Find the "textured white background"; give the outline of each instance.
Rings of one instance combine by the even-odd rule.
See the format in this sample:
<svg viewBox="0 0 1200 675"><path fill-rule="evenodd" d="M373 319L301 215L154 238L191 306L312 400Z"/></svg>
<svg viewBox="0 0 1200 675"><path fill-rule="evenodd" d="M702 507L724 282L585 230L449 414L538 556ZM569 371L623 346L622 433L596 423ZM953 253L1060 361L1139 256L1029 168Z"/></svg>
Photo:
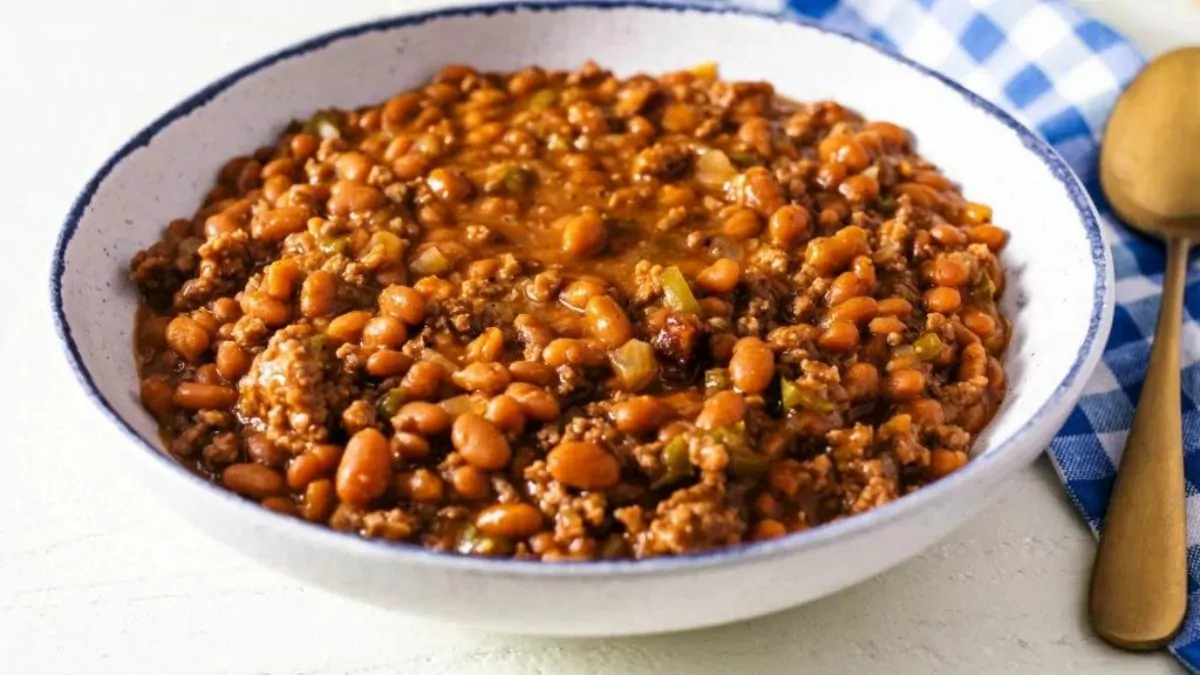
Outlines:
<svg viewBox="0 0 1200 675"><path fill-rule="evenodd" d="M429 0L348 3L263 0L252 2L63 1L0 4L0 252L0 311L0 356L0 672L17 674L412 673L562 674L605 673L923 673L1180 672L1164 655L1131 656L1110 650L1088 634L1081 603L1094 546L1044 460L1015 479L995 507L942 544L898 569L826 600L774 616L715 629L666 636L612 640L554 640L491 636L404 618L299 585L206 539L163 510L125 473L118 457L123 441L79 393L62 360L47 311L47 271L52 241L71 198L96 167L130 134L199 86L252 58L335 25L435 4ZM1088 0L1085 5L1129 34L1150 54L1200 36L1200 6L1187 0L1160 0L1152 14L1136 12L1134 0Z"/></svg>

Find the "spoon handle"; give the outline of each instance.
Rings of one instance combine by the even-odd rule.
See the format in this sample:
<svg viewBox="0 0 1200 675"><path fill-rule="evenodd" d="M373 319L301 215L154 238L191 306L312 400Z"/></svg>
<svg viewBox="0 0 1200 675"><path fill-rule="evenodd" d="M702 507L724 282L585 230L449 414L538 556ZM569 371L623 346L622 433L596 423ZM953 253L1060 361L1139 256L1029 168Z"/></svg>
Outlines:
<svg viewBox="0 0 1200 675"><path fill-rule="evenodd" d="M1186 539L1180 386L1180 342L1183 300L1189 243L1175 236L1168 241L1166 267L1154 343L1140 399L1127 440L1103 528L1093 573L1090 597L1090 619L1096 633L1111 644L1128 649L1152 649L1166 644L1180 628L1186 606Z"/></svg>

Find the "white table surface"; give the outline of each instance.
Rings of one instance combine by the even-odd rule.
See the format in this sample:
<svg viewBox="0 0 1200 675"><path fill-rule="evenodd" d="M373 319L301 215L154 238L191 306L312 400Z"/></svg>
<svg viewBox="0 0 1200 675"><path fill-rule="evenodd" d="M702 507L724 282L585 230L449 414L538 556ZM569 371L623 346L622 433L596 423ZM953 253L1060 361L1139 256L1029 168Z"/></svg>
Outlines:
<svg viewBox="0 0 1200 675"><path fill-rule="evenodd" d="M160 112L203 84L254 57L330 26L435 3L428 0L353 3L262 0L245 4L107 1L0 4L0 130L4 135L0 193L7 208L0 215L2 305L7 316L21 317L0 325L0 350L6 362L0 385L0 672L17 674L410 673L560 674L669 672L678 675L709 673L1024 673L1081 672L1178 673L1182 670L1166 655L1132 656L1109 649L1090 635L1083 620L1083 596L1094 545L1044 459L1012 480L995 506L940 545L898 569L833 597L773 616L720 628L657 637L605 640L556 640L493 636L407 619L308 587L265 569L199 534L160 507L125 471L117 452L124 441L81 396L62 360L46 306L49 251L69 200L112 149ZM1200 5L1186 0L1159 0L1143 17L1130 0L1089 0L1085 5L1135 38L1149 54L1200 36Z"/></svg>

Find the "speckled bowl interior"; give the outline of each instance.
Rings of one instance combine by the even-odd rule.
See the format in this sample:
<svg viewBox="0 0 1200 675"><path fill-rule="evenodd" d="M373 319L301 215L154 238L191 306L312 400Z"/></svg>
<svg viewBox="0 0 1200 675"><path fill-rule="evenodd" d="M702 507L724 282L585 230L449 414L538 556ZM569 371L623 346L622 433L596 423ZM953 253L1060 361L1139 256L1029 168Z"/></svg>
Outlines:
<svg viewBox="0 0 1200 675"><path fill-rule="evenodd" d="M87 186L66 221L53 272L53 300L67 354L89 394L130 436L130 444L112 451L138 455L137 461L161 451L153 420L139 405L131 344L137 298L126 278L130 257L157 239L169 220L193 213L224 160L270 141L289 120L332 105L349 107L378 101L424 80L446 62L466 62L485 69L506 70L530 64L570 69L590 57L624 75L683 68L705 61L718 61L723 78L770 80L782 94L801 100L833 98L871 118L891 120L912 129L921 153L963 186L966 198L993 205L995 222L1012 232L1002 258L1009 275L1002 308L1015 326L1006 359L1009 393L1001 409L976 446L976 460L953 477L884 509L920 509L924 491L964 494L989 471L1010 471L1038 453L1071 408L1106 336L1111 309L1111 272L1093 210L1078 182L1050 149L995 109L936 76L855 40L808 26L756 15L642 6L455 10L415 19L397 19L318 38L244 68L181 103L120 149ZM177 493L216 492L173 467L154 475ZM263 527L312 528L254 509L236 511ZM805 533L772 543L776 553L802 549ZM686 569L696 557L644 564L659 570ZM706 616L655 623L653 629L714 621ZM323 533L320 546L339 546L342 535ZM729 619L759 612L746 609L726 612ZM409 555L412 549L392 546L388 555ZM479 561L486 568L514 564ZM871 527L868 521L845 530Z"/></svg>

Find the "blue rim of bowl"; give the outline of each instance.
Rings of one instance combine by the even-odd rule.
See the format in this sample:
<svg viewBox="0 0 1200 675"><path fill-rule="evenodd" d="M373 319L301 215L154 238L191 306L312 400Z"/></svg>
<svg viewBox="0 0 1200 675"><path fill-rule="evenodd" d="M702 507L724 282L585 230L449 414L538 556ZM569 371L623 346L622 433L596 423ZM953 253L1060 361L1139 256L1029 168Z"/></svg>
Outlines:
<svg viewBox="0 0 1200 675"><path fill-rule="evenodd" d="M496 575L589 577L613 574L632 576L678 571L769 558L819 546L847 535L867 531L929 504L938 502L975 479L989 466L1006 457L1047 414L1062 405L1062 398L1099 359L1096 347L1108 330L1111 317L1107 301L1112 285L1108 252L1091 199L1070 168L1052 147L998 107L942 75L880 45L793 15L711 4L698 0L663 2L655 0L569 0L565 2L507 2L440 9L371 21L327 32L261 58L209 84L176 105L133 136L100 167L73 202L56 243L51 266L50 289L55 327L72 370L91 400L134 442L155 458L160 469L200 487L214 500L241 507L253 524L289 529L288 535L309 539L314 545L348 547L366 555L399 556L410 562L465 569ZM910 495L858 515L770 541L749 543L711 551L642 560L568 562L551 564L530 560L492 559L436 552L417 545L357 537L274 513L200 478L142 437L116 411L94 383L73 338L64 309L62 290L67 250L84 213L102 183L124 158L150 143L162 129L204 105L242 79L282 61L319 50L340 40L457 17L488 16L521 12L566 12L578 10L618 10L641 9L669 12L738 15L800 26L837 36L874 51L944 85L1015 133L1029 151L1036 155L1064 187L1086 231L1095 272L1093 304L1086 335L1069 370L1042 407L1016 431L962 469Z"/></svg>

